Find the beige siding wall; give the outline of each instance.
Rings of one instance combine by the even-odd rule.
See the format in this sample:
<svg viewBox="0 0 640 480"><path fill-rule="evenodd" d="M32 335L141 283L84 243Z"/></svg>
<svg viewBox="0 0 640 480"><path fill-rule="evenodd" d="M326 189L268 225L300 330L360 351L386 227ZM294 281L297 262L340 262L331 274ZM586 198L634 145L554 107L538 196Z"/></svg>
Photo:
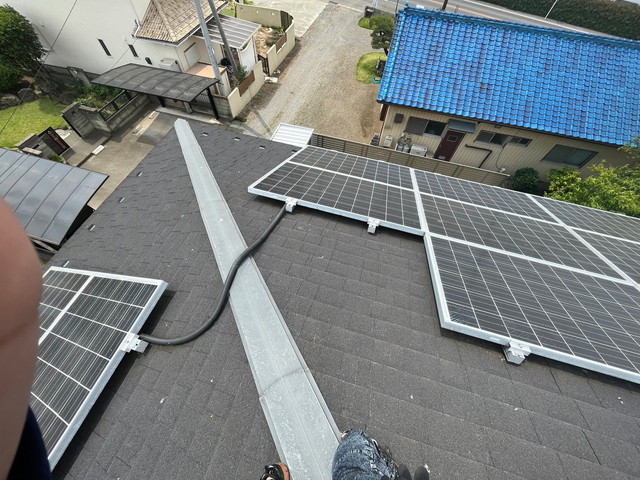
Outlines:
<svg viewBox="0 0 640 480"><path fill-rule="evenodd" d="M477 124L475 133L467 133L451 161L460 164L512 174L519 168L534 167L544 180L551 169L563 168L568 165L560 163L554 163L542 160L555 145L560 145L598 152L593 158L579 169L584 177L590 174L588 167L605 159L612 165L617 166L630 163L624 154L614 147L535 132L530 130L508 127L486 122L472 122ZM391 148L395 148L398 139L405 130L410 116L446 123L451 119L470 121L469 119L412 109L396 107L390 105L386 117L381 134L381 144L388 134L394 138ZM531 139L530 144L526 147L510 143L503 146L490 143L476 141L476 137L483 130L505 135L511 135ZM447 130L446 128L442 136L410 134L413 144L427 147L429 156L433 156ZM401 123L393 123L397 113L405 115Z"/></svg>

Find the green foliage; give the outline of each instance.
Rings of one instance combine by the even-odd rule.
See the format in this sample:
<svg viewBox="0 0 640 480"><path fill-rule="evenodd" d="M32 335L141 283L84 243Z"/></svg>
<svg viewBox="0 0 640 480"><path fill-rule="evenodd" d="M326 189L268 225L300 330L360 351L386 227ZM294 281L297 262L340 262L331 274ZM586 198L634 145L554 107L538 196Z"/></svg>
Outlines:
<svg viewBox="0 0 640 480"><path fill-rule="evenodd" d="M582 179L578 171L569 167L559 170L552 170L549 174L550 186L545 196L595 208L616 212L636 217L640 216L640 164L611 167L604 162L589 168L595 175Z"/></svg>
<svg viewBox="0 0 640 480"><path fill-rule="evenodd" d="M237 67L237 71L235 75L236 78L238 83L241 83L247 78L248 74L246 67L243 65L239 64Z"/></svg>
<svg viewBox="0 0 640 480"><path fill-rule="evenodd" d="M538 193L540 181L539 172L533 168L529 167L521 168L516 171L513 177L512 184L513 189L521 192L530 193Z"/></svg>
<svg viewBox="0 0 640 480"><path fill-rule="evenodd" d="M38 38L29 21L15 10L8 6L0 6L0 65L6 73L8 67L11 67L21 73L25 70L32 68L42 55L43 50Z"/></svg>
<svg viewBox="0 0 640 480"><path fill-rule="evenodd" d="M356 69L356 78L359 82L367 84L372 83L372 79L376 74L376 65L379 60L386 60L387 56L379 52L372 52L362 55L358 61Z"/></svg>
<svg viewBox="0 0 640 480"><path fill-rule="evenodd" d="M75 99L75 102L81 105L92 106L98 108L102 107L112 99L121 93L122 89L113 88L101 85L91 84L80 88L81 97Z"/></svg>
<svg viewBox="0 0 640 480"><path fill-rule="evenodd" d="M624 151L631 160L636 162L640 162L640 136L635 138L620 148L620 150Z"/></svg>
<svg viewBox="0 0 640 480"><path fill-rule="evenodd" d="M395 26L395 19L389 15L375 15L370 18L370 26L373 31L371 34L372 39L371 44L372 48L376 49L383 48L386 55L388 51Z"/></svg>
<svg viewBox="0 0 640 480"><path fill-rule="evenodd" d="M22 74L20 70L9 64L0 63L0 91L6 91L11 89L21 80Z"/></svg>
<svg viewBox="0 0 640 480"><path fill-rule="evenodd" d="M368 29L372 29L370 19L370 17L362 17L358 22L358 26L362 28Z"/></svg>
<svg viewBox="0 0 640 480"><path fill-rule="evenodd" d="M640 39L640 6L632 3L607 0L559 0L551 12L548 18L612 35L636 40ZM540 16L545 16L552 6L555 0L487 0L487 2L503 6L510 9L529 13Z"/></svg>
<svg viewBox="0 0 640 480"><path fill-rule="evenodd" d="M61 163L65 163L64 158L58 155L53 155L49 157L50 160Z"/></svg>

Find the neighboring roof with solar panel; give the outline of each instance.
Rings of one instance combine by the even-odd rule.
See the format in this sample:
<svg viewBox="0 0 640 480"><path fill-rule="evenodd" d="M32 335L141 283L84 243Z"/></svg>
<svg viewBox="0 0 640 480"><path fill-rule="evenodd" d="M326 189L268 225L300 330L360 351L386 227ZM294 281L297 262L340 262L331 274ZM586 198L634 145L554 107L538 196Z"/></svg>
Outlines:
<svg viewBox="0 0 640 480"><path fill-rule="evenodd" d="M126 352L132 349L133 334L139 331L167 286L164 281L52 267L43 275L43 291L40 303L40 334L38 356L30 403L42 431L52 470L53 469Z"/></svg>
<svg viewBox="0 0 640 480"><path fill-rule="evenodd" d="M224 15L219 15L220 22L226 38L231 48L242 49L250 41L255 33L259 31L260 25L256 23L241 19ZM210 36L211 40L219 44L223 44L222 36L216 22L212 20L207 23L208 32ZM202 31L200 30L194 36L202 38Z"/></svg>
<svg viewBox="0 0 640 480"><path fill-rule="evenodd" d="M505 362L501 346L441 327L423 237L381 227L371 236L362 222L300 206L285 216L253 258L339 429L362 427L393 451L395 457L411 469L427 462L434 478L534 480L592 478L629 480L640 476L640 389L632 382L535 355L518 366ZM258 478L265 464L279 459L231 310L227 309L217 323L197 341L178 347L149 347L143 357L127 355L53 472L59 479L127 479ZM48 264L122 273L165 279L170 287L144 330L158 336L178 336L194 330L211 315L223 285L184 162L176 133L172 131L156 146L91 217L94 230L79 229ZM289 158L295 147L192 121L191 127L247 244L258 238L284 203L249 193L246 188ZM521 255L517 256L431 234L439 251L453 250L461 268L474 261L481 273L495 261L509 261L511 275L496 282L498 292L511 291L521 301L533 296L521 293L522 275L555 275L559 282L583 277L602 294L599 283L623 292L629 286L600 275L579 273L580 268L590 268L577 239L573 251L563 242L561 259L571 265L560 269ZM484 202L465 205L451 197L430 200L472 217L482 208L484 225L505 214L517 226L524 211L535 223L556 224L559 232L567 231L548 213L538 213L525 196L488 200L477 183L463 194L447 177L438 177L438 188ZM483 292L480 277L463 276L474 303ZM547 256L546 249L530 241L518 247ZM630 257L622 264L604 254L633 277ZM612 238L583 230L582 238L595 247L589 237ZM391 185L388 174L365 180ZM442 265L456 267L442 258Z"/></svg>
<svg viewBox="0 0 640 480"><path fill-rule="evenodd" d="M191 102L202 92L216 83L217 79L188 74L141 65L128 64L114 68L92 80L93 84L103 85L149 95L153 95L179 101Z"/></svg>
<svg viewBox="0 0 640 480"><path fill-rule="evenodd" d="M54 245L60 245L65 238L84 207L107 179L107 175L71 166L30 155L4 149L0 149L0 194L11 207L30 237Z"/></svg>
<svg viewBox="0 0 640 480"><path fill-rule="evenodd" d="M640 240L640 219L565 203L425 172L344 153L308 146L292 155L288 160L249 187L250 192L349 217L424 236L442 326L504 345L524 345L537 354L640 383L640 283L632 278L637 275L639 242L629 243L624 240ZM606 230L615 242L581 236L580 229L600 231Z"/></svg>
<svg viewBox="0 0 640 480"><path fill-rule="evenodd" d="M636 41L500 21L421 8L405 7L399 13L378 97L378 101L503 124L616 145L626 144L640 132L640 42Z"/></svg>

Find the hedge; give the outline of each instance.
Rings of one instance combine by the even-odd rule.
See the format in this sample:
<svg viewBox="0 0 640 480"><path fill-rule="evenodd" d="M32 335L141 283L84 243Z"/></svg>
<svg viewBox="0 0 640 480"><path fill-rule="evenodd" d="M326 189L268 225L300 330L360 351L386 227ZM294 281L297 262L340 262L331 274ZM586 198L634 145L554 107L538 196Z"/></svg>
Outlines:
<svg viewBox="0 0 640 480"><path fill-rule="evenodd" d="M636 40L640 40L640 5L630 3L607 0L559 0L548 18L612 35ZM513 10L525 12L544 17L553 4L555 0L483 0L489 3L499 5Z"/></svg>

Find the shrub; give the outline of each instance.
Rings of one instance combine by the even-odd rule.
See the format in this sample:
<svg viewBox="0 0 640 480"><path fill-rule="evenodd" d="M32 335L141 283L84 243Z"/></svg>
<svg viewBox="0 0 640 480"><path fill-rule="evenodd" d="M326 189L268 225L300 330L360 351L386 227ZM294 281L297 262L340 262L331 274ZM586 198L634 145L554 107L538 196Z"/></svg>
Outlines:
<svg viewBox="0 0 640 480"><path fill-rule="evenodd" d="M11 65L5 64L0 64L0 91L5 91L10 90L21 80L22 76L20 70L15 68Z"/></svg>
<svg viewBox="0 0 640 480"><path fill-rule="evenodd" d="M530 167L521 168L516 171L513 177L512 184L513 189L521 192L530 193L537 193L539 188L540 180L538 171Z"/></svg>

